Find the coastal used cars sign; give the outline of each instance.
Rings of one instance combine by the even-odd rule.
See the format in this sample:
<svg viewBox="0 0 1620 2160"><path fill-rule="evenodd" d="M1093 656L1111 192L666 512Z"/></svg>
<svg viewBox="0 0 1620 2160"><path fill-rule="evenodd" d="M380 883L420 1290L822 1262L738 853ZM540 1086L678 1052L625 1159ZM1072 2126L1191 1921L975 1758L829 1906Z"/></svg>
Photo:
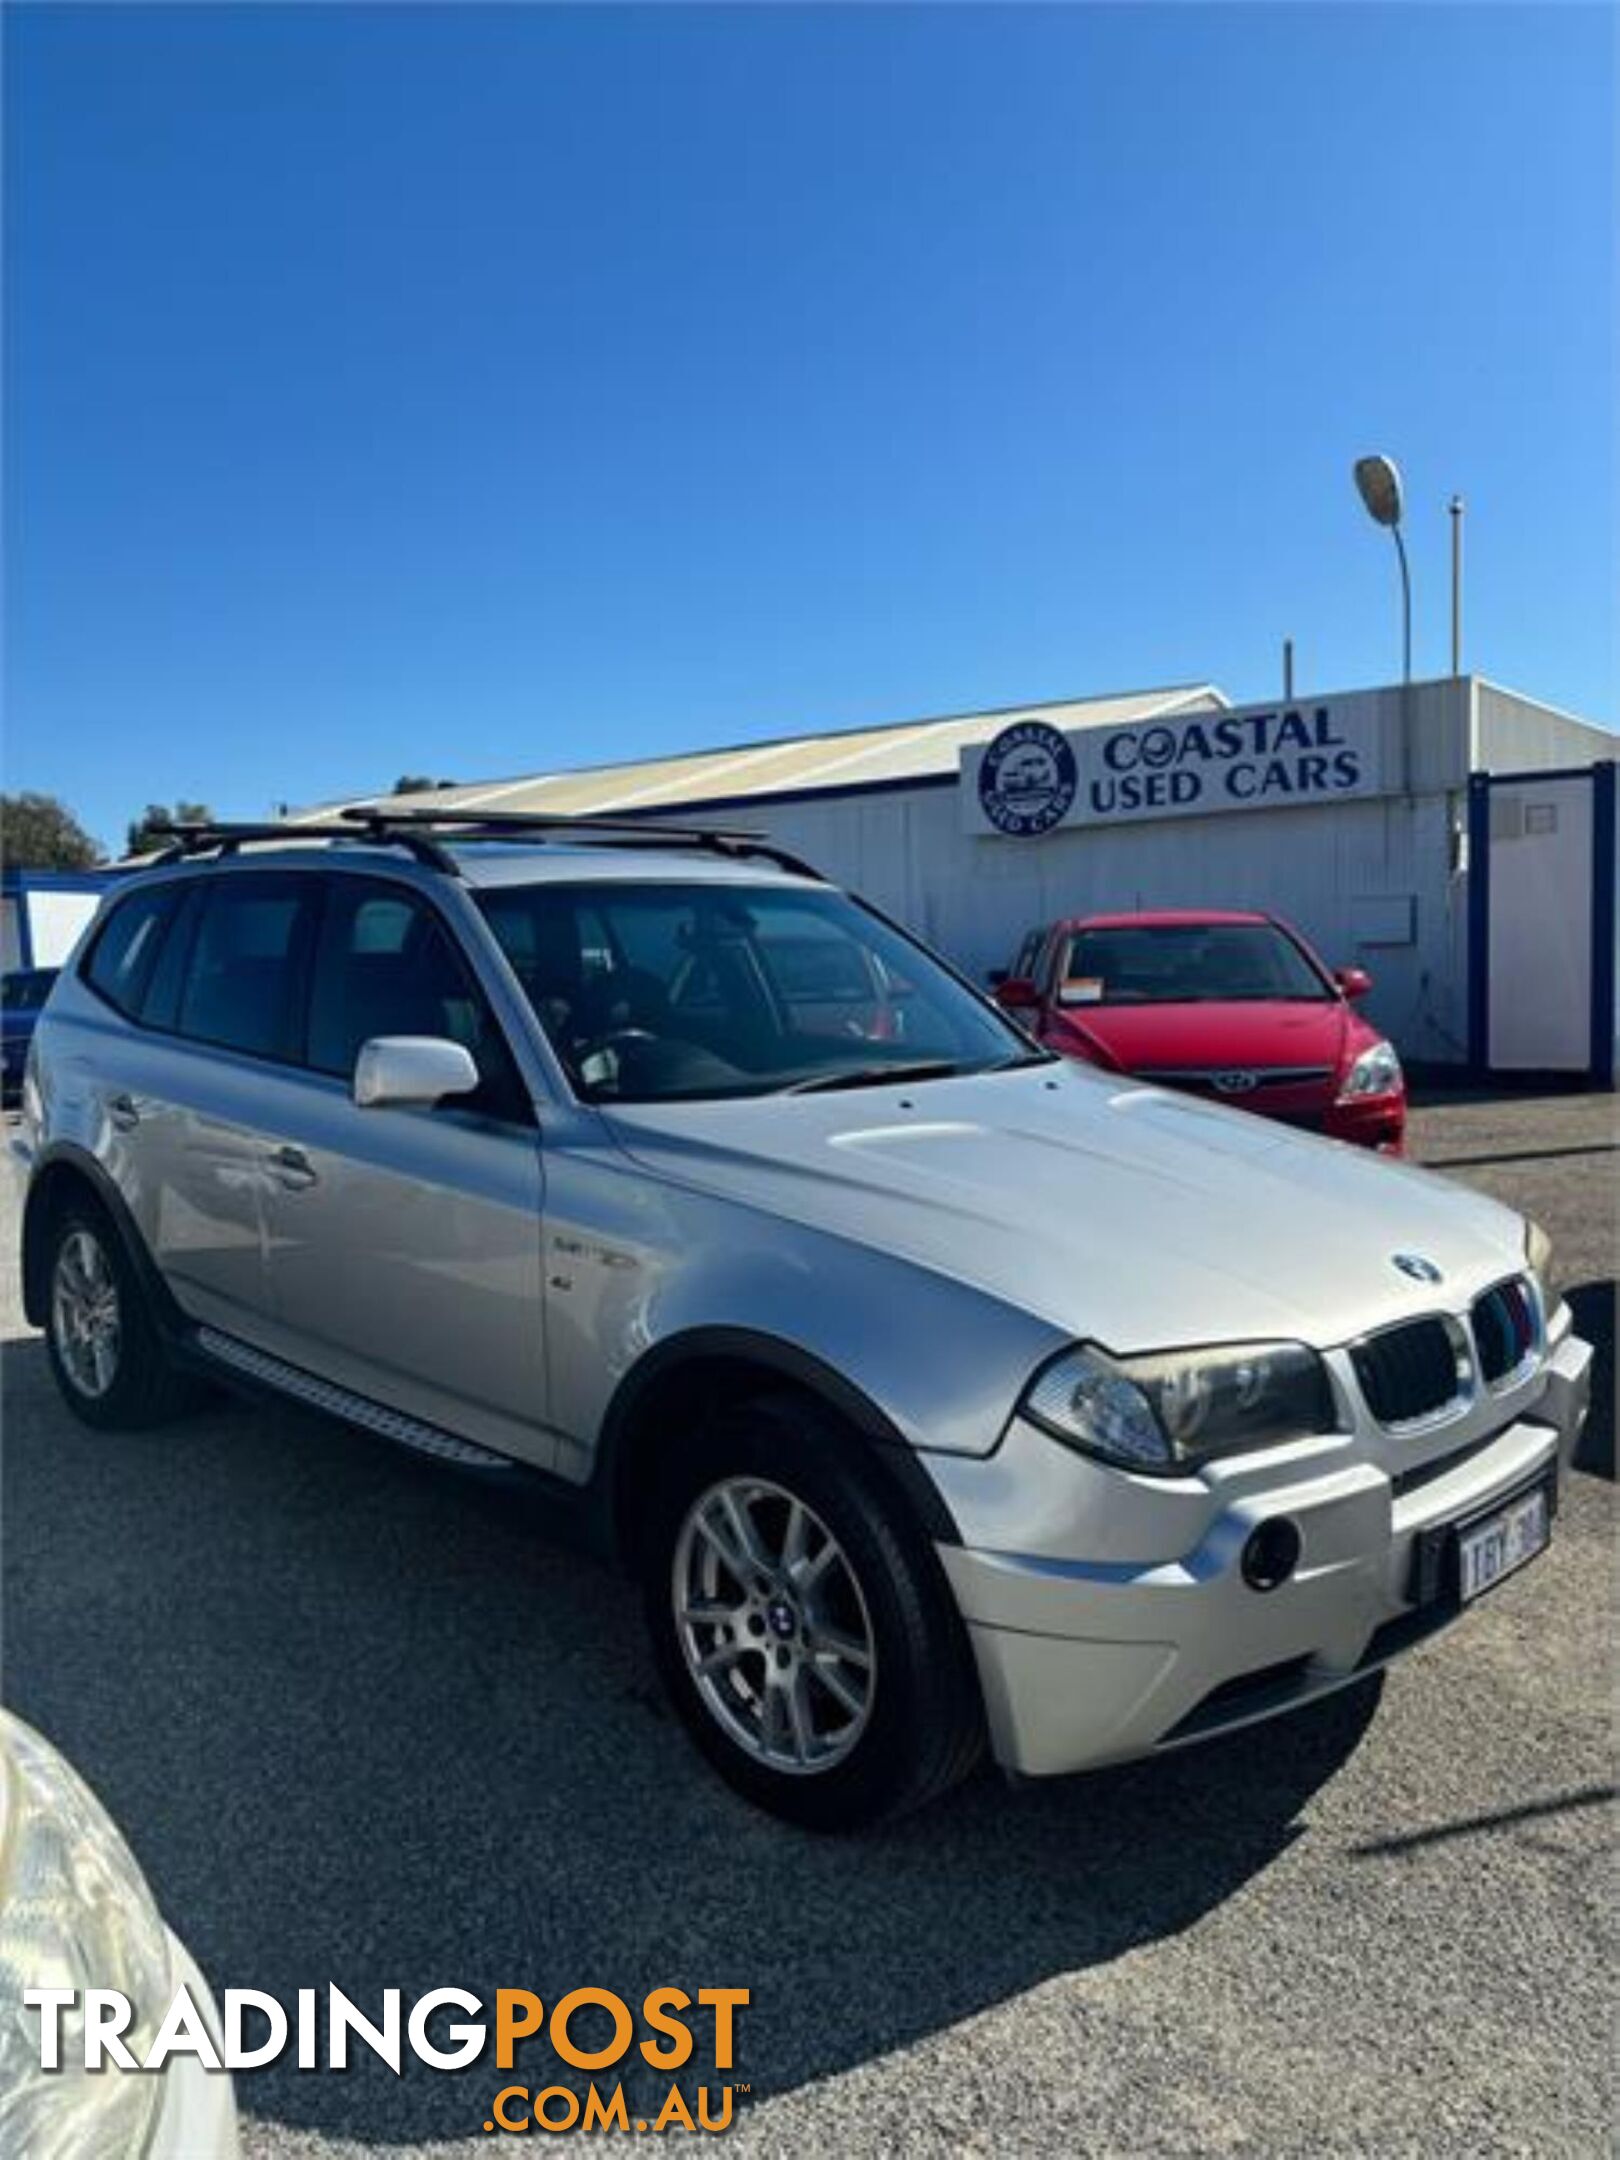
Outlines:
<svg viewBox="0 0 1620 2160"><path fill-rule="evenodd" d="M963 752L963 816L970 829L1032 838L1061 827L1101 825L1214 812L1327 802L1384 792L1377 707L1356 697L1305 704L1198 712L1161 720L1063 732L1035 716L1010 722L987 745Z"/></svg>

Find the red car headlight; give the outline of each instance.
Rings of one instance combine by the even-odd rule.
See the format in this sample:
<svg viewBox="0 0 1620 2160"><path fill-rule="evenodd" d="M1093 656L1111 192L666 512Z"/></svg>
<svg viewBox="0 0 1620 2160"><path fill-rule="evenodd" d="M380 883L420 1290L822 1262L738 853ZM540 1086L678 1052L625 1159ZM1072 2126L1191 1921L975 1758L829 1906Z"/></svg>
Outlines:
<svg viewBox="0 0 1620 2160"><path fill-rule="evenodd" d="M1341 1101L1392 1094L1400 1091L1405 1083L1402 1069L1393 1045L1387 1039L1380 1039L1357 1056L1341 1080L1339 1095Z"/></svg>

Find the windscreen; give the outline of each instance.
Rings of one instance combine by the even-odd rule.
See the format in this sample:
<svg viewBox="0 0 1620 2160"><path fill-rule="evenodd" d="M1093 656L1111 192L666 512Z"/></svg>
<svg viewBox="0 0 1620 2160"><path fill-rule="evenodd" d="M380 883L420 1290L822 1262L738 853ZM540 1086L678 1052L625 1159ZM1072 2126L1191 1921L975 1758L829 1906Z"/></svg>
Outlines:
<svg viewBox="0 0 1620 2160"><path fill-rule="evenodd" d="M577 1091L588 1099L610 1101L690 1100L873 1084L892 1078L924 1079L1045 1059L1039 1050L917 946L841 894L822 888L628 882L617 885L546 884L485 890L478 902Z"/></svg>
<svg viewBox="0 0 1620 2160"><path fill-rule="evenodd" d="M1064 1005L1222 1002L1325 1001L1337 994L1290 936L1270 923L1217 923L1099 927L1078 932L1071 941L1059 985L1059 999Z"/></svg>

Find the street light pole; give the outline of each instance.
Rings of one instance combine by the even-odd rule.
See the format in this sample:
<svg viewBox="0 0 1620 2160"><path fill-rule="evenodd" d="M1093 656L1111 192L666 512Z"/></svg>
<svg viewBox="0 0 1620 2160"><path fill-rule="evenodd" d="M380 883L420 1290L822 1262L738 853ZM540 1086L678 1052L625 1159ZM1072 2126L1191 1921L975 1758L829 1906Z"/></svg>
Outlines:
<svg viewBox="0 0 1620 2160"><path fill-rule="evenodd" d="M1412 678L1412 634L1411 589L1408 560L1400 524L1396 522L1391 528L1399 560L1402 588L1403 620L1403 683L1409 686Z"/></svg>
<svg viewBox="0 0 1620 2160"><path fill-rule="evenodd" d="M1452 605L1451 616L1451 673L1453 677L1461 676L1462 580L1464 500L1460 494L1454 494L1450 502L1451 532Z"/></svg>
<svg viewBox="0 0 1620 2160"><path fill-rule="evenodd" d="M1411 681L1411 593L1409 567L1401 528L1402 510L1402 490L1399 472L1392 459L1382 455L1372 455L1358 459L1354 467L1354 479L1364 505L1375 522L1391 530L1397 550L1402 584L1403 618L1403 682L1409 686Z"/></svg>

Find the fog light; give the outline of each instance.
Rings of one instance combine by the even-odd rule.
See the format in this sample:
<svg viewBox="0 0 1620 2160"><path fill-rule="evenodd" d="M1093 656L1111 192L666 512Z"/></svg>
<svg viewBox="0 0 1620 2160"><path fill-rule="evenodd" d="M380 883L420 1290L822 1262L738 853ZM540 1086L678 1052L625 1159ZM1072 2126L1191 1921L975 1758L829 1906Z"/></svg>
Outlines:
<svg viewBox="0 0 1620 2160"><path fill-rule="evenodd" d="M1277 1588L1292 1575L1299 1561L1302 1544L1301 1535L1296 1525L1286 1518L1272 1518L1252 1530L1243 1547L1240 1565L1244 1582L1257 1591L1264 1592Z"/></svg>

